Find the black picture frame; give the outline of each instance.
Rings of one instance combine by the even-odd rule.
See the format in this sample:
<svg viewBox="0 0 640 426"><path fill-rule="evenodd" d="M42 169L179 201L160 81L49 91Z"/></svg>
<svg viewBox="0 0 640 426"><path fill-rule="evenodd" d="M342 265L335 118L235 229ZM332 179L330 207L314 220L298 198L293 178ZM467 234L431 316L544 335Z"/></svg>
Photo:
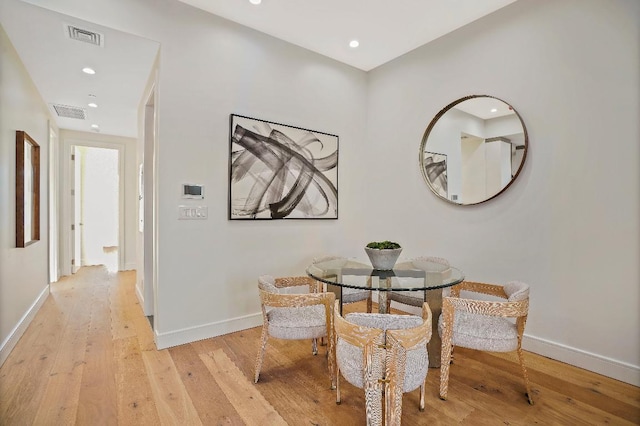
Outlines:
<svg viewBox="0 0 640 426"><path fill-rule="evenodd" d="M336 135L235 114L230 114L230 142L228 216L228 220L321 219L338 219L338 167L339 137Z"/></svg>

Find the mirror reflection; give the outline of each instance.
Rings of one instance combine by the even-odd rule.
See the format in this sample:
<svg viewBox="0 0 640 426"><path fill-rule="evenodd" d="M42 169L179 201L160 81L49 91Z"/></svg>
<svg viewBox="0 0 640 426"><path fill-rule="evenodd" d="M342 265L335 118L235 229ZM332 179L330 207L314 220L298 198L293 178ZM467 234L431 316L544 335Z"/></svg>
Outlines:
<svg viewBox="0 0 640 426"><path fill-rule="evenodd" d="M25 131L16 131L16 247L25 247L36 242L40 239L40 147Z"/></svg>
<svg viewBox="0 0 640 426"><path fill-rule="evenodd" d="M493 198L505 190L515 179L523 166L528 146L528 138L525 126L519 114L507 103L495 97L484 95L473 95L455 101L439 112L429 125L424 135L420 149L420 163L423 176L431 190L439 197L449 202L462 205L478 204Z"/></svg>
<svg viewBox="0 0 640 426"><path fill-rule="evenodd" d="M33 238L33 218L34 202L32 194L33 194L33 177L32 146L26 143L24 151L24 195L23 199L24 205L24 241L29 243Z"/></svg>

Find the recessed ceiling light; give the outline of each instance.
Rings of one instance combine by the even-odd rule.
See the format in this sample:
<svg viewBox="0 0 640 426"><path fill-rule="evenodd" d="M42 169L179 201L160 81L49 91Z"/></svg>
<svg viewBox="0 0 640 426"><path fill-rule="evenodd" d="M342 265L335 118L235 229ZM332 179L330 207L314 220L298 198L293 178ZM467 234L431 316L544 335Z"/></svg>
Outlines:
<svg viewBox="0 0 640 426"><path fill-rule="evenodd" d="M262 0L249 0L251 4L255 5L259 5L260 4Z"/></svg>
<svg viewBox="0 0 640 426"><path fill-rule="evenodd" d="M494 113L498 111L496 110L498 109L494 108L490 110L492 111L490 112Z"/></svg>
<svg viewBox="0 0 640 426"><path fill-rule="evenodd" d="M359 45L359 41L357 40L353 40L349 42L349 46L352 48L357 48Z"/></svg>
<svg viewBox="0 0 640 426"><path fill-rule="evenodd" d="M92 75L96 73L95 70L89 67L86 67L81 70L84 72L84 73Z"/></svg>
<svg viewBox="0 0 640 426"><path fill-rule="evenodd" d="M89 105L88 106L93 108L97 108L99 106L96 103L92 102L87 104Z"/></svg>

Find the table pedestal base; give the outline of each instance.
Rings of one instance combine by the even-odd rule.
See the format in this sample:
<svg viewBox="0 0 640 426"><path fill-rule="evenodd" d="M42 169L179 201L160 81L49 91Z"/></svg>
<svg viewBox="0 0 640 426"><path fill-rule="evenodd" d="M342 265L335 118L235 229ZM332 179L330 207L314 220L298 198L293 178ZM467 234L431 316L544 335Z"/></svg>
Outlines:
<svg viewBox="0 0 640 426"><path fill-rule="evenodd" d="M438 330L438 321L442 311L442 288L425 291L425 298L432 312L432 335L430 340L427 345L429 361L429 368L439 368L441 363L441 339Z"/></svg>

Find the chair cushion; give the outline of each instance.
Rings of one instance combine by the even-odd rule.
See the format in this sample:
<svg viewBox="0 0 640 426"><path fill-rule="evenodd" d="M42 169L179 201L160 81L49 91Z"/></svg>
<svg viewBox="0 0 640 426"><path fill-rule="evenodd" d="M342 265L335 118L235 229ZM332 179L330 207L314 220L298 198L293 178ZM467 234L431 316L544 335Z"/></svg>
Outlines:
<svg viewBox="0 0 640 426"><path fill-rule="evenodd" d="M342 303L347 304L368 299L369 295L370 295L370 291L344 287L342 289L342 299L343 297Z"/></svg>
<svg viewBox="0 0 640 426"><path fill-rule="evenodd" d="M323 263L323 267L327 268L331 267L339 269L343 267L348 261L348 259L341 256L328 255L326 256L317 257L312 260L312 264Z"/></svg>
<svg viewBox="0 0 640 426"><path fill-rule="evenodd" d="M326 336L326 321L324 305L315 305L313 306L287 308L275 308L271 309L267 312L267 316L269 323L268 328L269 334L273 337L283 339L309 339L322 337Z"/></svg>
<svg viewBox="0 0 640 426"><path fill-rule="evenodd" d="M529 296L529 285L525 283L518 281L510 281L503 286L504 290L507 296L509 301L518 301L527 299Z"/></svg>
<svg viewBox="0 0 640 426"><path fill-rule="evenodd" d="M414 267L421 269L438 270L438 268L434 263L442 265L441 271L443 271L450 268L450 264L448 260L440 257L432 257L426 256L428 257L418 257L411 260Z"/></svg>
<svg viewBox="0 0 640 426"><path fill-rule="evenodd" d="M427 271L426 280L429 285L435 284L440 285L442 281L450 277L451 273L450 265L447 259L436 257L418 257L410 261L413 267ZM421 307L424 301L424 291L392 291L388 296L390 300L407 305ZM450 288L446 287L442 289L443 293L442 296L447 298L450 294ZM406 280L406 278L397 278L400 280Z"/></svg>
<svg viewBox="0 0 640 426"><path fill-rule="evenodd" d="M338 366L342 375L348 382L357 387L364 388L363 372L364 368L363 357L363 349L352 345L339 338L336 347L336 353ZM421 317L410 315L351 313L344 318L354 324L386 330L408 329L421 325L423 321ZM409 392L419 387L423 383L428 371L428 356L426 347L421 347L407 352L403 392Z"/></svg>
<svg viewBox="0 0 640 426"><path fill-rule="evenodd" d="M261 275L258 279L258 287L261 289L270 293L280 293L279 289L275 286L275 279L273 276L267 275Z"/></svg>
<svg viewBox="0 0 640 426"><path fill-rule="evenodd" d="M358 325L385 330L396 330L412 328L421 325L423 321L421 317L413 315L385 314L373 313L361 313L357 312L348 314L344 318L349 322Z"/></svg>
<svg viewBox="0 0 640 426"><path fill-rule="evenodd" d="M518 342L517 329L516 325L512 322L505 318L488 316L484 315L465 312L455 312L452 342L454 346L459 346L478 350L496 352L509 352L517 349ZM442 314L438 322L438 329L441 337L443 333Z"/></svg>
<svg viewBox="0 0 640 426"><path fill-rule="evenodd" d="M400 292L396 291L391 291L388 296L390 300L398 302L406 305L413 306L422 307L424 300L424 291L404 291ZM442 297L449 297L451 292L451 287L446 287L442 289ZM431 291L437 291L436 289Z"/></svg>
<svg viewBox="0 0 640 426"><path fill-rule="evenodd" d="M388 295L389 299L406 305L413 306L421 307L424 302L424 291L391 291Z"/></svg>

